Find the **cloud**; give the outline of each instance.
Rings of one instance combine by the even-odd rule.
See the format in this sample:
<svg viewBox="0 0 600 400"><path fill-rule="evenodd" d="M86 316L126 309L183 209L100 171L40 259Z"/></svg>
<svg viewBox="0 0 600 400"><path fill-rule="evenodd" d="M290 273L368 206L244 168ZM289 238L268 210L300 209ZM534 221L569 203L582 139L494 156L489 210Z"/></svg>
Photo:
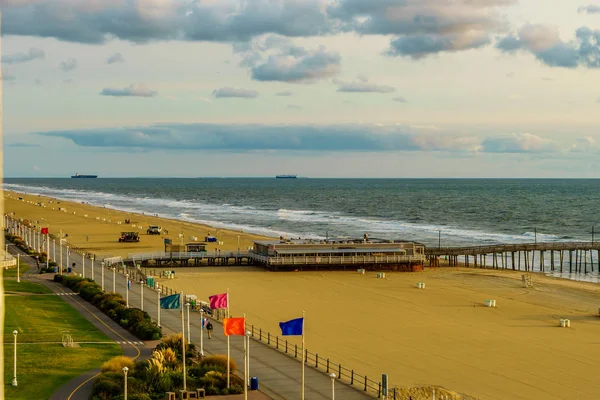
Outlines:
<svg viewBox="0 0 600 400"><path fill-rule="evenodd" d="M295 45L288 39L281 36L271 35L246 43L239 43L234 46L234 52L241 53L243 57L240 65L249 69L252 79L259 81L278 81L292 83L313 83L339 74L340 70L341 56L336 52L332 52L321 46L314 49L308 49Z"/></svg>
<svg viewBox="0 0 600 400"><path fill-rule="evenodd" d="M3 7L4 18L3 31L8 35L51 37L64 41L92 44L102 44L112 39L119 39L136 43L144 43L157 40L206 41L224 42L245 41L264 34L272 33L293 37L318 36L327 32L333 27L328 22L322 0L221 0L217 1L109 0L102 1L44 0L8 0Z"/></svg>
<svg viewBox="0 0 600 400"><path fill-rule="evenodd" d="M520 134L514 134L509 136L493 137L487 137L481 142L483 152L494 153L550 153L558 151L558 148L554 141L535 135L527 133Z"/></svg>
<svg viewBox="0 0 600 400"><path fill-rule="evenodd" d="M600 13L600 6L596 5L588 5L586 6L582 6L578 8L578 12L583 13L591 14L595 14Z"/></svg>
<svg viewBox="0 0 600 400"><path fill-rule="evenodd" d="M92 44L102 44L114 39L138 43L153 41L185 41L246 42L269 33L287 37L314 37L346 32L353 32L364 35L393 36L388 54L417 58L444 51L458 51L482 46L492 34L504 33L507 25L499 10L516 2L516 0L257 0L198 0L194 1L132 0L82 1L64 0L7 0L3 10L5 19L4 30L7 35L51 37L64 41Z"/></svg>
<svg viewBox="0 0 600 400"><path fill-rule="evenodd" d="M599 151L598 144L597 146L595 138L588 136L584 137L576 138L576 143L573 144L569 150L570 152L579 153L591 153L589 152L595 153Z"/></svg>
<svg viewBox="0 0 600 400"><path fill-rule="evenodd" d="M408 102L407 101L404 97L394 97L393 100L397 102L404 103Z"/></svg>
<svg viewBox="0 0 600 400"><path fill-rule="evenodd" d="M123 63L125 62L125 60L121 53L118 53L118 52L111 55L106 59L106 63L108 64Z"/></svg>
<svg viewBox="0 0 600 400"><path fill-rule="evenodd" d="M416 59L443 52L453 52L482 47L490 42L490 35L506 31L506 24L498 12L498 8L513 4L513 0L465 0L451 1L429 0L382 0L378 1L368 0L340 0L328 8L330 17L336 18L343 22L342 29L346 31L352 31L365 35L393 35L387 54L391 56L404 56Z"/></svg>
<svg viewBox="0 0 600 400"><path fill-rule="evenodd" d="M67 72L73 70L77 67L77 60L73 58L70 58L60 63L60 67L63 71Z"/></svg>
<svg viewBox="0 0 600 400"><path fill-rule="evenodd" d="M482 139L478 137L452 134L434 126L366 124L324 125L270 125L248 124L219 124L198 123L194 124L160 124L144 126L82 130L73 130L38 132L37 135L67 139L79 146L103 148L184 150L237 152L264 151L357 152L382 152L393 151L422 152L435 151L470 154L475 153L547 153L560 151L558 147L552 140L527 133L504 136L489 136Z"/></svg>
<svg viewBox="0 0 600 400"><path fill-rule="evenodd" d="M365 77L361 77L361 79L357 82L345 82L340 80L334 79L333 83L339 86L336 92L359 93L390 93L395 91L395 88L390 86L373 84L368 82Z"/></svg>
<svg viewBox="0 0 600 400"><path fill-rule="evenodd" d="M2 56L1 62L7 64L11 64L22 63L32 61L38 59L45 59L45 53L43 50L36 48L32 48L26 53L21 52L9 55Z"/></svg>
<svg viewBox="0 0 600 400"><path fill-rule="evenodd" d="M292 96L293 94L293 92L289 91L282 91L275 94L277 96Z"/></svg>
<svg viewBox="0 0 600 400"><path fill-rule="evenodd" d="M144 85L140 84L131 84L130 86L123 88L104 88L100 93L101 95L106 96L125 97L129 96L134 97L153 97L157 95L157 92L148 88Z"/></svg>
<svg viewBox="0 0 600 400"><path fill-rule="evenodd" d="M519 51L529 52L544 64L551 67L574 68L580 67L595 68L600 68L600 30L592 30L586 27L582 27L577 30L575 40L571 42L561 41L557 26L537 24L538 25L526 25L521 28L518 33L504 37L496 43L496 47L506 53L514 54Z"/></svg>
<svg viewBox="0 0 600 400"><path fill-rule="evenodd" d="M225 87L213 90L212 95L216 98L241 98L250 99L258 97L258 92L254 90L250 90L246 89L229 87Z"/></svg>

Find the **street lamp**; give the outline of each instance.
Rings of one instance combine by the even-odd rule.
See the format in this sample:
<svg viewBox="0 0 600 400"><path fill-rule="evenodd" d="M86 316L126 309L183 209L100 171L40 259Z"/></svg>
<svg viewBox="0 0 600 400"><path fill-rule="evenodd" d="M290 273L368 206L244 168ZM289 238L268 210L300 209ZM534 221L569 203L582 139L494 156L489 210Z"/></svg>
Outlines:
<svg viewBox="0 0 600 400"><path fill-rule="evenodd" d="M200 354L203 358L204 354L203 347L204 325L205 320L204 317L204 311L201 307L200 311L201 319L201 325L200 344Z"/></svg>
<svg viewBox="0 0 600 400"><path fill-rule="evenodd" d="M94 261L95 257L96 256L92 255L91 260L91 277L93 281L95 281L94 268Z"/></svg>
<svg viewBox="0 0 600 400"><path fill-rule="evenodd" d="M14 369L12 385L16 387L17 385L18 387L17 376L17 339L18 331L14 329L13 333L14 337Z"/></svg>
<svg viewBox="0 0 600 400"><path fill-rule="evenodd" d="M160 300L161 288L157 289L158 299L157 309L157 313L158 317L157 316L158 325L160 328L161 320L161 313Z"/></svg>
<svg viewBox="0 0 600 400"><path fill-rule="evenodd" d="M113 293L116 293L116 267L113 266Z"/></svg>
<svg viewBox="0 0 600 400"><path fill-rule="evenodd" d="M82 253L82 276L85 280L85 259L86 253L84 253L86 252Z"/></svg>
<svg viewBox="0 0 600 400"><path fill-rule="evenodd" d="M191 342L190 325L190 313L189 315L190 309L190 304L189 302L185 304L185 305L187 309L187 339L189 344Z"/></svg>
<svg viewBox="0 0 600 400"><path fill-rule="evenodd" d="M129 300L128 302L129 296L130 285L129 280L129 274L125 274L126 280L126 307L129 308Z"/></svg>
<svg viewBox="0 0 600 400"><path fill-rule="evenodd" d="M141 297L141 310L144 311L144 304L143 299L144 301L143 293L144 283L142 280L140 283L141 289L140 293Z"/></svg>
<svg viewBox="0 0 600 400"><path fill-rule="evenodd" d="M250 331L246 331L246 335L245 339L247 342L247 356L246 360L247 364L248 378L247 383L246 381L247 386L250 386L250 339L251 333Z"/></svg>
<svg viewBox="0 0 600 400"><path fill-rule="evenodd" d="M104 292L104 270L105 265L104 260L101 264L101 287Z"/></svg>
<svg viewBox="0 0 600 400"><path fill-rule="evenodd" d="M331 379L332 383L332 400L335 400L335 384L336 374L334 373L330 373L329 375Z"/></svg>
<svg viewBox="0 0 600 400"><path fill-rule="evenodd" d="M124 366L122 370L124 374L124 400L127 400L127 381L128 367Z"/></svg>

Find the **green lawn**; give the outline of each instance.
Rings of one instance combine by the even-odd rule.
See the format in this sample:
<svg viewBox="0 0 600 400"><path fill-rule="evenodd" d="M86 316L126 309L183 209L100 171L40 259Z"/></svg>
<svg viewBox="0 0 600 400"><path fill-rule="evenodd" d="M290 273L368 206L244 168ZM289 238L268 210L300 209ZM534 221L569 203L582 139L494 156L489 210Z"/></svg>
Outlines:
<svg viewBox="0 0 600 400"><path fill-rule="evenodd" d="M40 294L47 293L53 293L50 289L46 287L41 285L28 282L21 279L21 282L17 282L16 278L8 278L4 280L4 290L6 294L17 293L35 293Z"/></svg>
<svg viewBox="0 0 600 400"><path fill-rule="evenodd" d="M16 279L17 274L17 270L16 266L8 269L4 269L0 268L0 271L2 271L2 276L6 278L7 277L15 277ZM21 276L26 272L29 270L29 266L22 261L21 260L20 265L19 272Z"/></svg>
<svg viewBox="0 0 600 400"><path fill-rule="evenodd" d="M110 341L110 339L100 332L69 305L64 302L61 297L50 295L10 295L5 297L5 319L4 323L5 389L7 399L48 399L56 389L71 379L91 369L98 367L105 361L123 353L117 344L82 344L80 348L64 348L61 343L53 344L39 343L43 342L61 342L63 333L67 333L76 341ZM18 332L18 364L17 368L18 387L12 387L14 337L12 333L15 328ZM42 286L28 282L23 288L28 287L34 292L40 292ZM4 278L5 290L8 284L22 285L27 282L18 283Z"/></svg>

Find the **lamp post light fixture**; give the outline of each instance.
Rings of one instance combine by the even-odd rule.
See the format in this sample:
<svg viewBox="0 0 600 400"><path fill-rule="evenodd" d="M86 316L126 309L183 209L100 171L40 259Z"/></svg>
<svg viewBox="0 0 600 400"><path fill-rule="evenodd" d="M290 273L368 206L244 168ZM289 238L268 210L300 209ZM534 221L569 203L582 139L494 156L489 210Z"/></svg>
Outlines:
<svg viewBox="0 0 600 400"><path fill-rule="evenodd" d="M124 400L127 400L127 381L128 367L124 366L122 370L124 374Z"/></svg>
<svg viewBox="0 0 600 400"><path fill-rule="evenodd" d="M332 400L335 400L335 384L336 374L334 373L330 373L329 375L331 379L332 383Z"/></svg>
<svg viewBox="0 0 600 400"><path fill-rule="evenodd" d="M18 331L14 329L13 333L14 337L14 371L13 375L12 386L18 386L17 377L17 339Z"/></svg>

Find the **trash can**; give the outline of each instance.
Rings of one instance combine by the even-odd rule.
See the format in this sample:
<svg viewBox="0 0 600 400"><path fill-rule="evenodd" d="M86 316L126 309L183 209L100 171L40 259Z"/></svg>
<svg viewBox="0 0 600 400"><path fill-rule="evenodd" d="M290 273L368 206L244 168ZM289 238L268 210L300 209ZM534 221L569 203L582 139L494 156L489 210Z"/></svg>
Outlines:
<svg viewBox="0 0 600 400"><path fill-rule="evenodd" d="M68 273L71 273L72 272L72 268L70 267L68 267Z"/></svg>
<svg viewBox="0 0 600 400"><path fill-rule="evenodd" d="M155 284L155 282L154 277L150 277L152 276L148 277L147 278L147 285L152 288L154 288Z"/></svg>
<svg viewBox="0 0 600 400"><path fill-rule="evenodd" d="M258 378L256 377L251 377L250 382L250 390L257 390L259 389Z"/></svg>
<svg viewBox="0 0 600 400"><path fill-rule="evenodd" d="M58 267L55 266L54 269L54 273L57 273L58 271Z"/></svg>

